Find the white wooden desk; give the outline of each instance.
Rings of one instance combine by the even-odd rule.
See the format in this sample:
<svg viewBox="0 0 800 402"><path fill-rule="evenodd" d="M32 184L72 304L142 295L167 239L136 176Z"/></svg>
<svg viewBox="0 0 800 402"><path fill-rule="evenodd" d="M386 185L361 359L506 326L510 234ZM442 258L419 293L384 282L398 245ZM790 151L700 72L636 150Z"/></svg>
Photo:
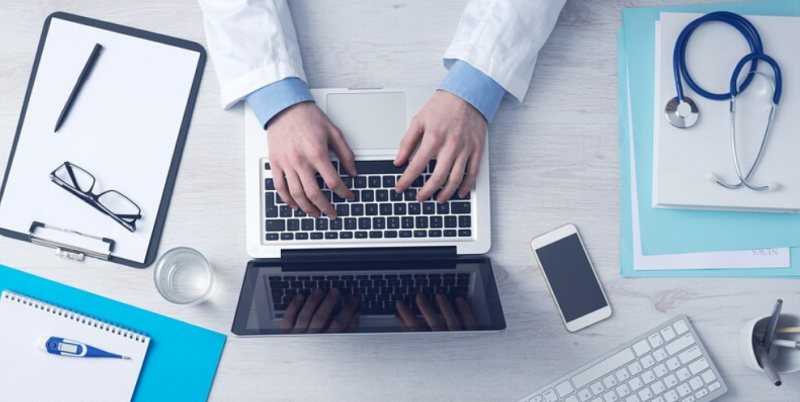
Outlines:
<svg viewBox="0 0 800 402"><path fill-rule="evenodd" d="M282 400L371 401L379 400L512 401L676 314L688 313L731 388L725 401L797 401L800 397L800 374L785 376L785 385L776 389L762 376L741 365L736 347L738 330L748 319L769 313L777 295L786 299L786 311L800 313L799 281L783 280L701 279L622 279L619 274L619 192L616 57L616 32L620 25L622 7L651 5L651 1L570 0L542 53L525 103L505 99L491 129L493 247L491 252L509 328L504 333L427 335L236 339L229 336L211 393L211 401ZM154 287L152 267L140 271L95 260L77 263L53 257L52 250L0 237L0 263L229 335L247 256L244 245L243 108L222 112L213 62L208 62L159 252L184 245L196 248L208 257L218 274L218 287L209 303L194 307L175 306L161 298ZM290 2L310 83L313 87L370 87L438 84L445 75L440 58L451 39L466 0L407 1L402 0L315 1L297 0ZM200 6L193 0L38 1L0 0L0 170L5 168L43 22L52 11L66 11L206 43ZM528 245L530 238L569 221L579 227L616 313L611 319L575 334L565 332Z"/></svg>

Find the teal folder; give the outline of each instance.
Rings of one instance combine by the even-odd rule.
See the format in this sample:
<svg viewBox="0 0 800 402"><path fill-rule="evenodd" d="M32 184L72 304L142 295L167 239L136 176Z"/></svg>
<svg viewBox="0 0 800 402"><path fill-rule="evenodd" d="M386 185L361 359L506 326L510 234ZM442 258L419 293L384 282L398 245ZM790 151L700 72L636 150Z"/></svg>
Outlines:
<svg viewBox="0 0 800 402"><path fill-rule="evenodd" d="M139 331L151 337L150 347L132 401L206 401L211 387L226 339L225 335L188 324L29 274L0 265L0 290L10 290L112 323ZM0 325L0 331L13 330Z"/></svg>
<svg viewBox="0 0 800 402"><path fill-rule="evenodd" d="M623 29L617 34L618 54L619 113L620 141L621 208L620 215L621 255L620 253L621 273L623 277L740 277L787 278L800 278L800 248L796 247L791 249L791 268L728 269L684 270L658 270L638 271L634 270L634 254L633 239L631 169L629 131L628 78L626 66L626 51ZM639 172L637 163L637 177ZM642 198L642 193L637 195Z"/></svg>
<svg viewBox="0 0 800 402"><path fill-rule="evenodd" d="M758 2L677 6L624 9L622 13L624 43L628 59L636 62L629 65L630 93L631 97L637 179L641 228L641 241L644 255L650 255L800 246L800 214L730 212L722 211L705 211L652 208L653 147L655 31L655 23L659 18L659 12L685 12L704 13L723 10L752 15L800 16L800 0L772 0ZM718 124L729 124L726 120Z"/></svg>

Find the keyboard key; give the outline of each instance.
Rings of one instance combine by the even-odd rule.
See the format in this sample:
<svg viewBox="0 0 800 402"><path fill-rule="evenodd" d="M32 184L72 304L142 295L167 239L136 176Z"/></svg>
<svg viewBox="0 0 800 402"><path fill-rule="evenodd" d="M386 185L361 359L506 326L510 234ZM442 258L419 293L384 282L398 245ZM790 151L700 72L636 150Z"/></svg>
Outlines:
<svg viewBox="0 0 800 402"><path fill-rule="evenodd" d="M393 175L386 175L388 176L383 176L382 180L383 182L383 187L392 189L394 188L396 184L395 179Z"/></svg>
<svg viewBox="0 0 800 402"><path fill-rule="evenodd" d="M381 177L379 176L369 176L368 179L368 187L371 188L380 188L382 184L381 181Z"/></svg>
<svg viewBox="0 0 800 402"><path fill-rule="evenodd" d="M431 215L435 214L436 210L436 203L432 202L427 202L423 203L422 208L423 214L427 215Z"/></svg>
<svg viewBox="0 0 800 402"><path fill-rule="evenodd" d="M423 238L427 237L427 232L423 230L415 230L414 233L414 237L417 238Z"/></svg>
<svg viewBox="0 0 800 402"><path fill-rule="evenodd" d="M392 202L396 202L403 201L403 193L398 193L395 191L390 189L389 194L390 199Z"/></svg>
<svg viewBox="0 0 800 402"><path fill-rule="evenodd" d="M352 239L353 237L353 233L348 231L344 232L341 232L339 236L340 236L340 239Z"/></svg>
<svg viewBox="0 0 800 402"><path fill-rule="evenodd" d="M340 178L345 185L346 187L351 188L353 187L353 182L351 177L349 176L341 176Z"/></svg>
<svg viewBox="0 0 800 402"><path fill-rule="evenodd" d="M398 233L399 232L390 230L384 232L384 237L387 238L396 238L398 237Z"/></svg>
<svg viewBox="0 0 800 402"><path fill-rule="evenodd" d="M430 230L429 233L429 237L442 237L442 231L440 230Z"/></svg>
<svg viewBox="0 0 800 402"><path fill-rule="evenodd" d="M716 380L717 378L713 372L712 370L708 370L702 374L702 379L707 383L711 383L711 382Z"/></svg>
<svg viewBox="0 0 800 402"><path fill-rule="evenodd" d="M295 234L295 239L298 240L307 240L309 236L308 233L302 232L300 232Z"/></svg>
<svg viewBox="0 0 800 402"><path fill-rule="evenodd" d="M302 209L298 209L294 211L294 216L297 217L306 217L307 215Z"/></svg>
<svg viewBox="0 0 800 402"><path fill-rule="evenodd" d="M378 231L370 231L369 234L369 238L382 238L382 232Z"/></svg>
<svg viewBox="0 0 800 402"><path fill-rule="evenodd" d="M653 353L653 357L657 360L655 361L660 362L664 360L668 357L667 353L664 348L658 348L660 349L656 349Z"/></svg>
<svg viewBox="0 0 800 402"><path fill-rule="evenodd" d="M678 357L683 365L685 365L693 361L699 357L703 355L699 347L696 345L679 354Z"/></svg>
<svg viewBox="0 0 800 402"><path fill-rule="evenodd" d="M468 215L463 215L458 217L459 227L462 228L467 228L471 227L471 217Z"/></svg>
<svg viewBox="0 0 800 402"><path fill-rule="evenodd" d="M400 238L408 238L412 237L412 232L409 230L402 230L399 232Z"/></svg>
<svg viewBox="0 0 800 402"><path fill-rule="evenodd" d="M337 218L333 220L330 220L330 228L331 230L335 230L337 231L342 230L343 226L343 219L341 218Z"/></svg>
<svg viewBox="0 0 800 402"><path fill-rule="evenodd" d="M671 326L668 326L660 331L661 336L664 338L665 342L669 342L673 340L676 336L676 335L674 331Z"/></svg>
<svg viewBox="0 0 800 402"><path fill-rule="evenodd" d="M266 231L269 232L277 232L284 231L285 229L285 221L281 219L271 219L266 221Z"/></svg>
<svg viewBox="0 0 800 402"><path fill-rule="evenodd" d="M387 228L390 229L398 229L400 226L400 218L396 217L391 217L387 218Z"/></svg>
<svg viewBox="0 0 800 402"><path fill-rule="evenodd" d="M647 338L650 345L653 349L657 348L662 345L663 345L663 341L659 334L657 333L653 333L655 334L652 334Z"/></svg>
<svg viewBox="0 0 800 402"><path fill-rule="evenodd" d="M280 194L276 193L275 194L275 199L276 204L281 204L285 203L280 196Z"/></svg>
<svg viewBox="0 0 800 402"><path fill-rule="evenodd" d="M629 363L635 359L632 351L630 348L626 348L610 357L580 373L572 377L572 382L575 387L580 388L600 379L600 377L612 370Z"/></svg>
<svg viewBox="0 0 800 402"><path fill-rule="evenodd" d="M366 209L365 209L367 217L368 216L373 216L378 215L378 204L372 203L368 204L366 204Z"/></svg>
<svg viewBox="0 0 800 402"><path fill-rule="evenodd" d="M695 340L691 333L686 333L688 334L683 335L678 338L673 342L666 346L666 350L671 356L690 346L691 345L695 344Z"/></svg>
<svg viewBox="0 0 800 402"><path fill-rule="evenodd" d="M668 360L667 360L666 364L668 369L671 371L673 371L677 369L681 366L681 364L677 358L672 358Z"/></svg>
<svg viewBox="0 0 800 402"><path fill-rule="evenodd" d="M458 237L472 237L471 230L465 230L463 229L458 231Z"/></svg>
<svg viewBox="0 0 800 402"><path fill-rule="evenodd" d="M410 229L414 227L414 218L412 217L402 217L402 228L406 229Z"/></svg>
<svg viewBox="0 0 800 402"><path fill-rule="evenodd" d="M354 178L354 187L359 189L366 188L367 186L367 181L366 177L362 176L358 176ZM359 171L361 174L361 170L357 168ZM356 162L357 167L359 162Z"/></svg>
<svg viewBox="0 0 800 402"><path fill-rule="evenodd" d="M443 226L443 218L440 216L434 216L430 217L430 227L433 228L442 228Z"/></svg>
<svg viewBox="0 0 800 402"><path fill-rule="evenodd" d="M347 230L353 230L357 228L357 222L356 218L346 218L344 221L344 228Z"/></svg>
<svg viewBox="0 0 800 402"><path fill-rule="evenodd" d="M419 215L421 211L421 208L419 203L409 203L408 206L408 214L411 215Z"/></svg>
<svg viewBox="0 0 800 402"><path fill-rule="evenodd" d="M385 229L386 225L385 218L381 217L377 217L379 218L373 218L372 225L373 229Z"/></svg>
<svg viewBox="0 0 800 402"><path fill-rule="evenodd" d="M267 233L266 236L266 240L269 241L275 241L279 239L279 234L277 233Z"/></svg>
<svg viewBox="0 0 800 402"><path fill-rule="evenodd" d="M445 227L448 228L456 228L457 226L457 218L454 216L449 216L445 217Z"/></svg>
<svg viewBox="0 0 800 402"><path fill-rule="evenodd" d="M361 230L367 230L371 229L371 219L369 218L359 218L358 221L358 229Z"/></svg>
<svg viewBox="0 0 800 402"><path fill-rule="evenodd" d="M374 200L374 190L362 190L361 193L361 201L364 202L373 202Z"/></svg>
<svg viewBox="0 0 800 402"><path fill-rule="evenodd" d="M329 239L327 240L333 239L337 239L338 237L338 233L336 232L326 232L325 235L325 239Z"/></svg>
<svg viewBox="0 0 800 402"><path fill-rule="evenodd" d="M293 240L294 236L293 237L293 233L281 233L281 240Z"/></svg>
<svg viewBox="0 0 800 402"><path fill-rule="evenodd" d="M640 361L645 369L653 366L655 364L655 360L653 359L652 355L646 355L640 359Z"/></svg>
<svg viewBox="0 0 800 402"><path fill-rule="evenodd" d="M394 175L401 174L404 172L406 165L398 167L394 166L393 161L389 160L384 160L382 161L356 161L355 163L357 171L360 175L377 174L390 174Z"/></svg>
<svg viewBox="0 0 800 402"><path fill-rule="evenodd" d="M694 391L696 391L704 386L704 384L701 378L699 377L694 377L689 381L689 385L691 386Z"/></svg>
<svg viewBox="0 0 800 402"><path fill-rule="evenodd" d="M422 175L418 177L412 182L411 186L416 188L420 188L424 186L424 182L425 182L423 175Z"/></svg>
<svg viewBox="0 0 800 402"><path fill-rule="evenodd" d="M274 184L274 180L271 178L266 178L265 181L265 190L269 191L273 191L276 190Z"/></svg>
<svg viewBox="0 0 800 402"><path fill-rule="evenodd" d="M450 213L449 205L450 204L446 202L442 204L437 204L437 213L441 215L446 215Z"/></svg>
<svg viewBox="0 0 800 402"><path fill-rule="evenodd" d="M359 231L355 232L355 238L358 239L366 239L368 236L368 232L364 231Z"/></svg>
<svg viewBox="0 0 800 402"><path fill-rule="evenodd" d="M352 200L348 201L349 202L360 202L360 191L358 190L351 190L354 196Z"/></svg>
<svg viewBox="0 0 800 402"><path fill-rule="evenodd" d="M350 206L346 204L338 204L340 205L336 205L336 207L337 215L341 217L349 216L350 212Z"/></svg>
<svg viewBox="0 0 800 402"><path fill-rule="evenodd" d="M352 204L351 207L351 215L354 216L360 216L364 215L364 205L362 204Z"/></svg>
<svg viewBox="0 0 800 402"><path fill-rule="evenodd" d="M302 230L307 231L315 230L314 229L314 220L312 219L302 219L301 224Z"/></svg>
<svg viewBox="0 0 800 402"><path fill-rule="evenodd" d="M685 322L681 319L673 324L673 326L677 334L677 335L681 335L689 330Z"/></svg>
<svg viewBox="0 0 800 402"><path fill-rule="evenodd" d="M298 219L291 219L287 220L287 226L289 231L298 231L300 228L300 220Z"/></svg>
<svg viewBox="0 0 800 402"><path fill-rule="evenodd" d="M428 217L422 216L418 216L420 217L416 217L416 221L415 226L417 228L427 228L428 226Z"/></svg>
<svg viewBox="0 0 800 402"><path fill-rule="evenodd" d="M317 219L316 220L316 230L321 231L329 230L328 229L328 221L330 221L326 218L319 218Z"/></svg>
<svg viewBox="0 0 800 402"><path fill-rule="evenodd" d="M274 196L275 198L275 193L271 192L265 192L265 212L267 218L274 218L278 216L278 208L275 204Z"/></svg>
<svg viewBox="0 0 800 402"><path fill-rule="evenodd" d="M376 197L376 201L380 202L384 202L388 201L389 196L388 195L388 190L377 190L375 193Z"/></svg>
<svg viewBox="0 0 800 402"><path fill-rule="evenodd" d="M602 382L596 381L598 382L593 383L590 388L595 396L599 396L605 389L601 383Z"/></svg>
<svg viewBox="0 0 800 402"><path fill-rule="evenodd" d="M323 239L323 233L319 232L313 232L310 234L310 238L313 240L318 240Z"/></svg>
<svg viewBox="0 0 800 402"><path fill-rule="evenodd" d="M563 382L555 386L555 389L559 396L562 398L572 393L574 390L568 380Z"/></svg>
<svg viewBox="0 0 800 402"><path fill-rule="evenodd" d="M280 216L283 217L292 217L292 208L287 205L284 205L280 207Z"/></svg>
<svg viewBox="0 0 800 402"><path fill-rule="evenodd" d="M403 192L403 196L405 197L406 201L417 201L417 190L413 189L414 188L410 188Z"/></svg>
<svg viewBox="0 0 800 402"><path fill-rule="evenodd" d="M332 193L332 202L335 203L340 203L345 202L345 199L341 197L337 194L336 193Z"/></svg>
<svg viewBox="0 0 800 402"><path fill-rule="evenodd" d="M709 368L709 364L705 357L703 357L695 361L688 366L689 369L693 375L696 375L701 372L708 368Z"/></svg>
<svg viewBox="0 0 800 402"><path fill-rule="evenodd" d="M379 209L380 215L386 216L388 215L392 215L392 211L393 209L392 204L388 203L382 203L379 205Z"/></svg>
<svg viewBox="0 0 800 402"><path fill-rule="evenodd" d="M646 340L641 340L632 346L634 351L638 357L640 357L645 354L649 352L651 349L649 345Z"/></svg>
<svg viewBox="0 0 800 402"><path fill-rule="evenodd" d="M456 214L469 214L471 210L469 202L451 202L450 209L451 213Z"/></svg>
<svg viewBox="0 0 800 402"><path fill-rule="evenodd" d="M405 215L406 213L406 204L402 203L397 203L395 204L394 205L394 215Z"/></svg>
<svg viewBox="0 0 800 402"><path fill-rule="evenodd" d="M444 230L444 237L456 237L456 231L454 230Z"/></svg>

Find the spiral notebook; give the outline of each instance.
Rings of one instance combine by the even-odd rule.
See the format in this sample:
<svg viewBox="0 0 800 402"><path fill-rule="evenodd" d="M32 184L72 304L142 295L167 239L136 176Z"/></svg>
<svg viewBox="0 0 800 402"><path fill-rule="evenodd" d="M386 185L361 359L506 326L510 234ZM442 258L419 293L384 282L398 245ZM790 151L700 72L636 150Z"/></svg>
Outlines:
<svg viewBox="0 0 800 402"><path fill-rule="evenodd" d="M150 338L131 330L123 328L9 291L3 291L0 295L0 380L0 401L67 401L97 402L131 401L141 369L149 347ZM127 356L132 360L101 358L83 358L58 356L46 353L38 347L37 340L53 336L73 340L116 354Z"/></svg>

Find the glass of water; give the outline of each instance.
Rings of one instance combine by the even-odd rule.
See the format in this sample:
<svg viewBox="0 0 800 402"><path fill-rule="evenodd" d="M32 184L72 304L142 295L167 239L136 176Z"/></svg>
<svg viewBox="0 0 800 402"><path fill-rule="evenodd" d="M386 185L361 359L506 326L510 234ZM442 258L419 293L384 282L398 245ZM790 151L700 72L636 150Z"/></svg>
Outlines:
<svg viewBox="0 0 800 402"><path fill-rule="evenodd" d="M206 258L196 250L186 247L179 247L169 251L160 258L156 264L154 272L155 285L160 294L170 302L187 305L199 304L208 299L214 287L214 273L210 264Z"/></svg>

